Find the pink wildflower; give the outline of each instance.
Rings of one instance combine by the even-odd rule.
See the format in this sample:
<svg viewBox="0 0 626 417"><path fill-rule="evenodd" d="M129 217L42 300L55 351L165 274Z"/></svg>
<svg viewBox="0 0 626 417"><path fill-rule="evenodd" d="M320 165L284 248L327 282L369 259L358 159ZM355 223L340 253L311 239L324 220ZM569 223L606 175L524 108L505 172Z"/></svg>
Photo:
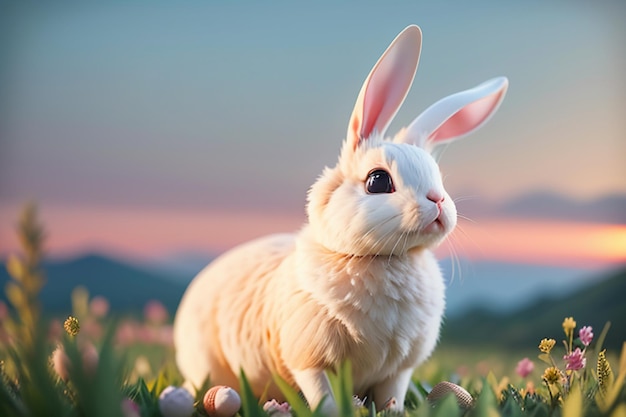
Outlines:
<svg viewBox="0 0 626 417"><path fill-rule="evenodd" d="M145 344L151 344L155 342L157 334L157 330L152 326L144 325L138 327L136 336L138 341Z"/></svg>
<svg viewBox="0 0 626 417"><path fill-rule="evenodd" d="M51 362L54 370L61 379L65 381L69 380L69 368L71 365L70 361L61 345L58 345L53 352L51 358Z"/></svg>
<svg viewBox="0 0 626 417"><path fill-rule="evenodd" d="M168 312L161 302L155 300L151 300L146 303L144 310L144 315L147 321L157 324L162 324L168 320Z"/></svg>
<svg viewBox="0 0 626 417"><path fill-rule="evenodd" d="M526 357L519 361L516 368L516 373L523 378L526 378L534 369L534 364L530 359Z"/></svg>
<svg viewBox="0 0 626 417"><path fill-rule="evenodd" d="M122 400L122 402L121 407L123 416L126 417L141 417L140 411L140 407L132 400L128 398L126 398Z"/></svg>
<svg viewBox="0 0 626 417"><path fill-rule="evenodd" d="M164 346L169 347L173 347L173 327L170 325L165 325L160 328L158 333L157 338L158 343Z"/></svg>
<svg viewBox="0 0 626 417"><path fill-rule="evenodd" d="M81 328L81 332L87 334L93 340L97 340L101 338L103 334L103 328L101 324L97 320L89 316L80 322Z"/></svg>
<svg viewBox="0 0 626 417"><path fill-rule="evenodd" d="M110 306L108 301L105 297L101 296L95 296L91 301L89 305L89 309L91 314L97 318L102 318L106 316L109 310Z"/></svg>
<svg viewBox="0 0 626 417"><path fill-rule="evenodd" d="M99 354L96 348L92 343L86 342L80 349L82 358L83 368L86 373L91 376L95 375L97 371L99 360Z"/></svg>
<svg viewBox="0 0 626 417"><path fill-rule="evenodd" d="M59 340L64 332L63 327L63 325L61 321L57 319L52 319L50 322L48 330L48 339L51 341L55 341Z"/></svg>
<svg viewBox="0 0 626 417"><path fill-rule="evenodd" d="M280 403L273 399L271 401L267 401L263 406L263 410L269 415L273 417L291 417L291 409L290 405L286 402Z"/></svg>
<svg viewBox="0 0 626 417"><path fill-rule="evenodd" d="M128 346L136 342L137 336L138 327L136 323L132 321L124 321L118 326L116 334L116 342L123 346Z"/></svg>
<svg viewBox="0 0 626 417"><path fill-rule="evenodd" d="M585 347L589 345L593 339L594 335L592 331L592 327L590 326L583 326L579 331L579 336L580 340Z"/></svg>
<svg viewBox="0 0 626 417"><path fill-rule="evenodd" d="M578 370L583 369L586 365L586 358L584 357L584 353L579 349L581 348L576 348L574 351L563 357L563 359L567 362L566 366L566 370Z"/></svg>
<svg viewBox="0 0 626 417"><path fill-rule="evenodd" d="M66 381L69 379L72 368L72 364L62 345L57 345L51 356L51 361L53 369L62 380ZM99 357L98 352L93 344L87 342L78 347L81 354L83 371L89 376L95 375L98 367Z"/></svg>

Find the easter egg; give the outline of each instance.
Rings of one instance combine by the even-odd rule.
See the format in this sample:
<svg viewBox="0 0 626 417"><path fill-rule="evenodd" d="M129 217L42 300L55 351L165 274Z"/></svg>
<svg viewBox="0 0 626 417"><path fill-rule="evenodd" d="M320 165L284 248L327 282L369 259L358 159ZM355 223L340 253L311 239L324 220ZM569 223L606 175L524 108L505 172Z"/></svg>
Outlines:
<svg viewBox="0 0 626 417"><path fill-rule="evenodd" d="M210 417L233 417L239 410L241 406L241 399L237 392L233 389L227 386L220 385L210 388L205 394L203 401L204 408Z"/></svg>
<svg viewBox="0 0 626 417"><path fill-rule="evenodd" d="M428 401L432 404L435 404L446 396L450 394L454 395L460 408L467 409L473 405L473 397L465 389L458 385L447 381L443 381L435 385L427 397Z"/></svg>
<svg viewBox="0 0 626 417"><path fill-rule="evenodd" d="M161 393L159 397L159 409L164 417L190 417L194 410L194 400L191 394L185 389L172 386L167 386Z"/></svg>

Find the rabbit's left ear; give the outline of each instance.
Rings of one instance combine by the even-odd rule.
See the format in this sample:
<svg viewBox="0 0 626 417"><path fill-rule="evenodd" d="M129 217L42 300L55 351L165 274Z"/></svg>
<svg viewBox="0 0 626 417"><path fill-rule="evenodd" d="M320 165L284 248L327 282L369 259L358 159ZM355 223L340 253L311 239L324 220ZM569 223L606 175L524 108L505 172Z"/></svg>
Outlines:
<svg viewBox="0 0 626 417"><path fill-rule="evenodd" d="M412 143L427 149L440 144L449 142L467 135L479 128L495 113L504 98L508 85L508 79L504 77L499 77L487 81L473 88L449 96L433 104L415 119L406 129L402 130L394 140L403 142Z"/></svg>
<svg viewBox="0 0 626 417"><path fill-rule="evenodd" d="M375 132L382 136L404 100L411 86L418 64L421 48L421 31L418 26L410 25L397 36L377 62L366 79L360 91L349 123L346 140L351 149L356 149L361 141L366 140Z"/></svg>

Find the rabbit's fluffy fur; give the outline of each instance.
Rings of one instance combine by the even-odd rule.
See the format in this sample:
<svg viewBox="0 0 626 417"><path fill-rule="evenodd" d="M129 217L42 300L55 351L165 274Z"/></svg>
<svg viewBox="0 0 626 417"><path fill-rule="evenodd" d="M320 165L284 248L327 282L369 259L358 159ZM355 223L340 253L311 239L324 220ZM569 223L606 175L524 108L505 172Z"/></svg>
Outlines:
<svg viewBox="0 0 626 417"><path fill-rule="evenodd" d="M174 332L178 366L189 384L199 388L208 376L212 384L223 384L238 387L238 373L243 369L256 394L279 399L283 396L271 380L275 373L302 391L311 405L316 407L326 395L323 406L331 415L337 412L325 372L350 359L352 364L355 393L373 399L379 408L392 398L401 409L413 370L431 354L437 342L444 309L444 280L431 249L441 242L456 226L456 208L444 188L439 169L429 150L435 145L463 136L483 124L497 108L508 85L503 77L446 98L432 106L391 140L383 135L411 85L419 57L422 31L411 25L397 37L370 73L359 95L337 166L325 169L308 193L308 223L296 234L273 235L241 245L218 258L196 277L185 293L176 316ZM369 192L368 179L375 170L386 172L394 186L385 192Z"/></svg>

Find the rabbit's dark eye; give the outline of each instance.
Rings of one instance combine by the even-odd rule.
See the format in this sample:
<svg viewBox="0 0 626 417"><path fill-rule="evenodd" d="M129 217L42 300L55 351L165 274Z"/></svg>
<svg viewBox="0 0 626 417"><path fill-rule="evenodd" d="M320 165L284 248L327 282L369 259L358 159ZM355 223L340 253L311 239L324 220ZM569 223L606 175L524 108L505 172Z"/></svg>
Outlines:
<svg viewBox="0 0 626 417"><path fill-rule="evenodd" d="M387 193L393 193L395 190L392 180L388 172L384 170L380 169L376 169L369 173L368 177L365 183L366 192L370 194Z"/></svg>

